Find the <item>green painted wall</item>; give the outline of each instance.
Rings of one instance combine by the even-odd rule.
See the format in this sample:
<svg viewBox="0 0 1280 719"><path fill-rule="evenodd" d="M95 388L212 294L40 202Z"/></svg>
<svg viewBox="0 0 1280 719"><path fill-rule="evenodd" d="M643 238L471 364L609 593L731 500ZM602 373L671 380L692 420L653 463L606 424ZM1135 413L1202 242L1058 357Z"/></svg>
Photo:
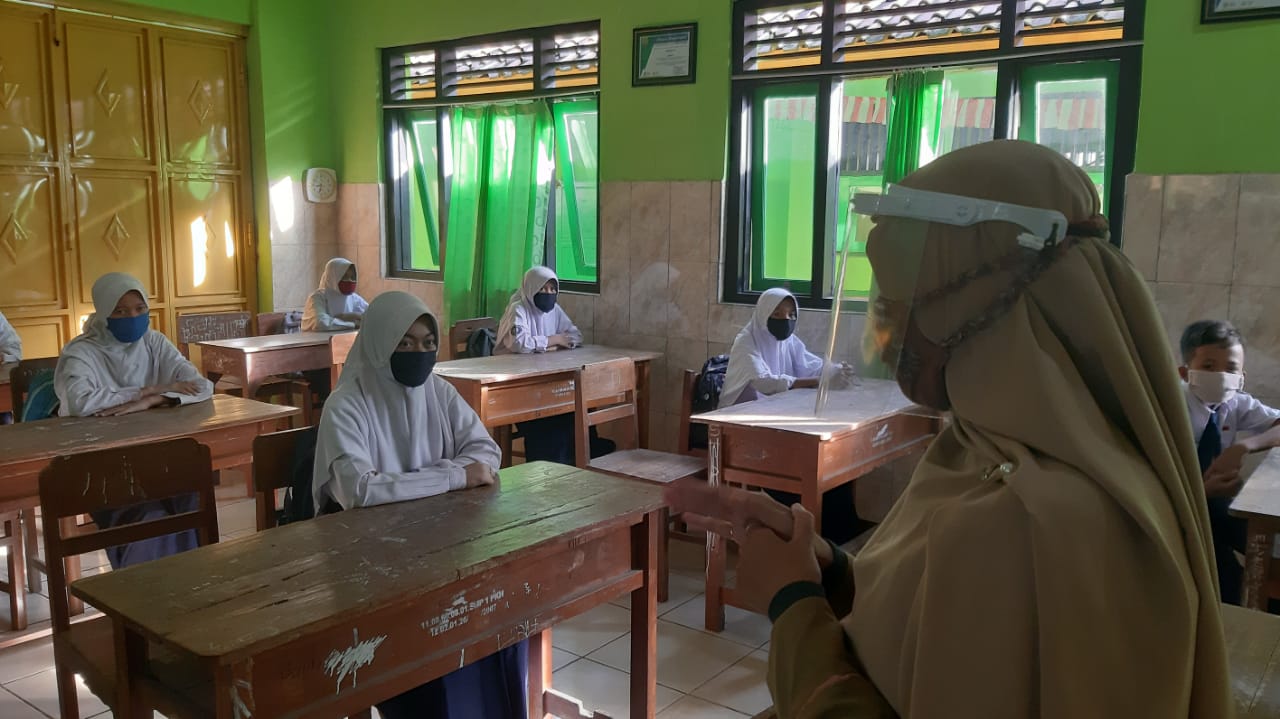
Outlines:
<svg viewBox="0 0 1280 719"><path fill-rule="evenodd" d="M478 12L477 4L445 0L333 0L328 4L332 47L330 59L335 137L339 149L338 169L341 182L380 182L381 148L379 48L569 22L600 19L602 32L601 171L601 180L719 180L724 173L726 118L729 90L730 0L485 0ZM697 82L692 85L651 88L631 88L632 28L691 21L699 22Z"/></svg>
<svg viewBox="0 0 1280 719"><path fill-rule="evenodd" d="M1147 0L1136 172L1155 174L1196 173L1280 172L1280 143L1275 140L1276 117L1280 117L1280 99L1272 69L1280 55L1280 21L1275 20L1199 25L1199 1Z"/></svg>

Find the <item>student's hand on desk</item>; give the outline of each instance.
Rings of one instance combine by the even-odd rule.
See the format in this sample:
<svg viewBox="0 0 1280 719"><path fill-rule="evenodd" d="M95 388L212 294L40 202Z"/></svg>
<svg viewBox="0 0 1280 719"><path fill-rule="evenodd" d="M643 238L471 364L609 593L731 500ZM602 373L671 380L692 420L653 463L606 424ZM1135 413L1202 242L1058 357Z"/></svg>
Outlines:
<svg viewBox="0 0 1280 719"><path fill-rule="evenodd" d="M572 344L568 336L561 334L557 334L548 336L547 344L549 350L560 348L568 349L572 347Z"/></svg>
<svg viewBox="0 0 1280 719"><path fill-rule="evenodd" d="M811 388L817 388L819 385L819 378L797 378L792 385L792 389Z"/></svg>
<svg viewBox="0 0 1280 719"><path fill-rule="evenodd" d="M466 484L467 488L473 488L494 485L497 479L497 474L492 468L485 464L480 462L476 462L465 466L466 480Z"/></svg>
<svg viewBox="0 0 1280 719"><path fill-rule="evenodd" d="M821 583L821 573L813 544L804 537L814 535L814 517L798 503L789 510L793 518L794 536L790 539L783 539L763 525L757 524L750 525L740 546L735 595L746 609L767 615L770 602L781 589L793 583L802 581Z"/></svg>
<svg viewBox="0 0 1280 719"><path fill-rule="evenodd" d="M200 384L194 381L179 381L160 388L160 393L174 393L186 395L195 395L199 393L201 389Z"/></svg>
<svg viewBox="0 0 1280 719"><path fill-rule="evenodd" d="M1211 498L1234 497L1239 491L1243 483L1243 479L1240 475L1244 458L1248 452L1244 446L1238 444L1227 448L1210 466L1204 473L1204 479L1206 496Z"/></svg>
<svg viewBox="0 0 1280 719"><path fill-rule="evenodd" d="M156 394L156 395L145 396L135 401L125 403L99 411L94 415L99 417L110 416L119 416L138 412L166 404L170 401L164 396Z"/></svg>

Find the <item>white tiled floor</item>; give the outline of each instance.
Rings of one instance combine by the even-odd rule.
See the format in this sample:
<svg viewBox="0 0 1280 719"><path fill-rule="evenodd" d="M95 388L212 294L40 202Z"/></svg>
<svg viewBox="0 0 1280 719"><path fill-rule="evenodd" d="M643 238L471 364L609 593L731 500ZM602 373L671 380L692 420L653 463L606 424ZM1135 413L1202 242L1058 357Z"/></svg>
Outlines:
<svg viewBox="0 0 1280 719"><path fill-rule="evenodd" d="M744 719L767 708L771 703L765 681L770 624L765 618L730 608L726 612L726 631L719 634L703 631L702 546L683 542L671 542L670 601L659 605L657 710L661 719ZM619 719L628 715L630 639L629 595L559 625L553 631L553 684L557 690L581 700L586 707ZM59 716L51 645L48 638L0 651L0 719L36 719ZM224 541L251 533L255 525L253 500L243 498L243 483L233 479L219 490L219 526ZM111 716L102 703L81 685L79 693L81 717L98 719ZM28 606L31 627L47 626L49 613L47 595L29 595ZM86 574L109 570L103 552L82 558ZM7 603L0 594L0 625L7 622Z"/></svg>

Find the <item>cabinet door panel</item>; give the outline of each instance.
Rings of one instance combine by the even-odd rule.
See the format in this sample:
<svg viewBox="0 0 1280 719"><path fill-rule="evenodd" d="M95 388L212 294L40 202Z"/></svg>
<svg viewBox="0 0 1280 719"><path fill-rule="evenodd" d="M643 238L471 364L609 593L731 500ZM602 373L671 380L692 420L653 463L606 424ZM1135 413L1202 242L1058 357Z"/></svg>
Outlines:
<svg viewBox="0 0 1280 719"><path fill-rule="evenodd" d="M59 176L52 170L0 168L0 306L13 311L26 307L63 307L59 292L58 213L56 195Z"/></svg>
<svg viewBox="0 0 1280 719"><path fill-rule="evenodd" d="M78 160L88 159L149 161L153 156L154 141L150 111L151 102L144 29L117 25L103 26L78 20L65 24L68 93L73 157Z"/></svg>
<svg viewBox="0 0 1280 719"><path fill-rule="evenodd" d="M92 310L92 287L97 278L108 272L125 272L139 279L147 288L150 301L163 296L163 286L158 270L158 202L155 178L152 174L98 170L80 170L75 176L77 212L76 227L76 246L79 265L79 287L77 301Z"/></svg>
<svg viewBox="0 0 1280 719"><path fill-rule="evenodd" d="M37 162L52 161L53 132L49 104L51 87L47 49L47 30L48 14L5 4L0 6L0 158Z"/></svg>
<svg viewBox="0 0 1280 719"><path fill-rule="evenodd" d="M173 179L170 184L172 231L174 239L174 262L175 294L179 297L237 294L241 292L240 269L243 264L241 255L244 244L240 236L238 220L238 180L230 177L220 177L212 180L191 178Z"/></svg>
<svg viewBox="0 0 1280 719"><path fill-rule="evenodd" d="M239 121L235 99L234 66L230 45L213 45L164 37L162 41L164 103L168 156L170 162L235 168L239 163L238 133Z"/></svg>

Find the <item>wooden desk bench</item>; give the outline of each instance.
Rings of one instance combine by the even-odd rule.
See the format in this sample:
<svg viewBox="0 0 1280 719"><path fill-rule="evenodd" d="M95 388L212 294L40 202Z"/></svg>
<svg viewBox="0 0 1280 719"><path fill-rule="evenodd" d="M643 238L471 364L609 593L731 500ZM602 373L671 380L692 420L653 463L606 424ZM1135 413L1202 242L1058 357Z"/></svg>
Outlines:
<svg viewBox="0 0 1280 719"><path fill-rule="evenodd" d="M198 342L193 345L192 360L212 382L224 376L236 379L244 388L244 397L254 397L263 383L271 376L309 370L333 370L332 342L337 333L321 332L300 332L298 333Z"/></svg>
<svg viewBox="0 0 1280 719"><path fill-rule="evenodd" d="M219 719L258 717L341 717L387 699L524 639L530 640L530 716L542 717L547 703L564 706L550 689L550 627L628 592L632 594L631 717L653 717L656 688L656 557L663 504L658 488L566 466L537 462L503 470L499 487L459 491L424 499L328 515L75 582L70 591L110 616L123 647L146 647L146 639L174 652L197 657L209 672L194 699L214 703ZM131 688L155 680L147 670L145 652L134 650L122 670ZM129 716L150 717L150 711L137 710Z"/></svg>
<svg viewBox="0 0 1280 719"><path fill-rule="evenodd" d="M1247 537L1243 605L1248 608L1265 611L1268 599L1266 588L1274 538L1280 530L1280 450L1272 450L1266 453L1262 461L1248 478L1241 490L1231 503L1229 511L1233 515L1247 520Z"/></svg>

